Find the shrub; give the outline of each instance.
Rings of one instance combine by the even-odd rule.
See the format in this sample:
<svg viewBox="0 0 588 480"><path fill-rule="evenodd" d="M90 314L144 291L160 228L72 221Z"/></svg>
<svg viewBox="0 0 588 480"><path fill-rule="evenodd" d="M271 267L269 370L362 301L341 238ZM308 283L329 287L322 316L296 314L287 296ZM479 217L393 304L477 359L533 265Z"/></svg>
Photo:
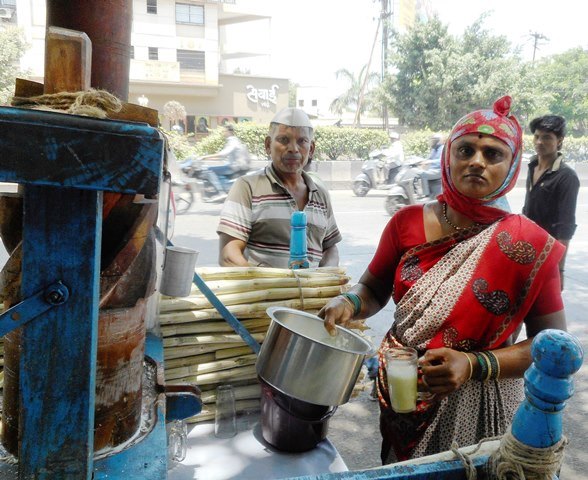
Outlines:
<svg viewBox="0 0 588 480"><path fill-rule="evenodd" d="M161 129L177 159L179 161L183 160L189 156L197 154L196 147L194 143L190 141L190 138L193 137L193 134L184 135L176 132L163 129Z"/></svg>
<svg viewBox="0 0 588 480"><path fill-rule="evenodd" d="M390 142L387 134L384 130L370 129L362 129L347 127L320 126L316 128L315 139L316 147L315 154L315 158L321 160L353 159L358 158L365 159L370 151L387 146Z"/></svg>

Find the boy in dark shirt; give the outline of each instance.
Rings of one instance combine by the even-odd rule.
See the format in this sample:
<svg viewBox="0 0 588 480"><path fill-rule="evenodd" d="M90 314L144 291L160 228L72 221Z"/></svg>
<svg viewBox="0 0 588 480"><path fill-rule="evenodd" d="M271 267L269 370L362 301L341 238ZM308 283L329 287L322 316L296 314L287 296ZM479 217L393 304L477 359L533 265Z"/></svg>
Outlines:
<svg viewBox="0 0 588 480"><path fill-rule="evenodd" d="M560 152L565 134L565 118L555 115L547 115L531 120L529 127L534 136L534 146L537 154L531 158L526 185L526 195L523 210L523 214L534 221L543 228L551 235L566 246L566 252L576 228L575 217L576 205L579 188L579 180L575 171L563 162L563 156ZM565 259L565 254L560 263L560 276L562 291L564 286L563 277Z"/></svg>

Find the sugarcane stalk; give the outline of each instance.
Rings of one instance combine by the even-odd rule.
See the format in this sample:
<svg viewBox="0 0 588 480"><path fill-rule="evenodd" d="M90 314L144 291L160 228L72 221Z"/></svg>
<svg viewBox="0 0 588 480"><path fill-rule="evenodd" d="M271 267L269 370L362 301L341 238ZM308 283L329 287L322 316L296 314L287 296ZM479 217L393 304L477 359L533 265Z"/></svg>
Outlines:
<svg viewBox="0 0 588 480"><path fill-rule="evenodd" d="M235 356L247 354L251 352L251 349L248 345L243 347L237 347L219 350L214 353L216 359L218 360Z"/></svg>
<svg viewBox="0 0 588 480"><path fill-rule="evenodd" d="M252 379L257 377L255 365L248 365L250 366L239 367L215 372L184 377L182 380L172 380L166 383L171 384L192 383L199 385L203 385L215 383L228 382L235 380L245 380Z"/></svg>
<svg viewBox="0 0 588 480"><path fill-rule="evenodd" d="M175 347L164 348L164 360L174 359L182 357L192 356L205 353L213 352L227 348L232 348L238 345L241 346L246 344L241 340L239 341L232 341L229 343L217 343L211 342L202 344L198 344Z"/></svg>
<svg viewBox="0 0 588 480"><path fill-rule="evenodd" d="M307 277L315 275L323 275L336 274L345 275L345 267L319 267L299 270L259 267L201 267L195 270L201 277L204 281L213 280L220 280L229 278L234 279L259 278L276 278L280 277L284 278L291 277Z"/></svg>
<svg viewBox="0 0 588 480"><path fill-rule="evenodd" d="M204 322L184 323L176 325L166 325L161 327L161 332L163 337L169 337L177 335L200 333L229 333L234 331L232 327L227 323L223 321L217 321L213 322ZM246 329L251 330L259 327L263 327L267 329L270 323L270 318L264 319L242 320L241 322ZM164 338L164 346L169 345L176 345L181 343L181 338L175 340L175 342Z"/></svg>
<svg viewBox="0 0 588 480"><path fill-rule="evenodd" d="M331 298L311 298L302 300L298 299L294 299L269 302L263 302L246 305L233 305L226 308L239 319L246 317L253 314L257 315L265 312L269 307L278 306L302 310L320 310ZM161 325L166 325L178 323L188 323L203 320L221 319L222 315L216 309L202 309L204 310L168 313L160 315L160 321Z"/></svg>
<svg viewBox="0 0 588 480"><path fill-rule="evenodd" d="M226 306L247 304L279 300L296 299L302 297L303 299L316 298L331 298L341 294L341 286L308 287L280 288L276 284L274 288L268 289L218 295L218 299ZM211 308L212 306L206 297L202 296L193 296L180 299L162 299L160 306L160 312L195 310Z"/></svg>
<svg viewBox="0 0 588 480"><path fill-rule="evenodd" d="M235 397L236 400L249 399L259 399L261 394L261 385L257 382L253 384L240 386L236 386L233 388ZM201 401L205 404L214 404L216 401L216 389L212 389L214 390L203 391L201 397Z"/></svg>
<svg viewBox="0 0 588 480"><path fill-rule="evenodd" d="M214 419L216 409L215 405L211 404L212 405L204 405L202 412L195 416L186 419L186 422L190 424L197 423ZM237 414L246 413L252 411L258 411L260 407L260 399L244 399L244 400L235 401L235 405Z"/></svg>
<svg viewBox="0 0 588 480"><path fill-rule="evenodd" d="M350 282L350 277L343 275L322 274L317 276L297 278L293 277L265 278L258 278L239 280L228 280L228 279L212 281L207 281L207 287L217 295L262 290L269 288L289 288L345 285ZM193 283L190 296L203 296L199 289ZM175 297L164 297L165 300L171 299L175 299Z"/></svg>
<svg viewBox="0 0 588 480"><path fill-rule="evenodd" d="M224 370L232 368L255 364L257 356L254 353L249 354L232 358L204 363L198 363L177 368L165 370L165 379L170 380L188 377L197 374L201 374Z"/></svg>
<svg viewBox="0 0 588 480"><path fill-rule="evenodd" d="M220 350L203 354L165 360L164 365L165 369L171 369L191 365L198 363L206 363L211 362L218 359L216 354L219 352L234 350L236 349L229 348L227 349ZM228 358L239 355L234 353L233 353L225 357ZM244 353L239 354L245 354L251 351L248 347L241 347L247 349Z"/></svg>
<svg viewBox="0 0 588 480"><path fill-rule="evenodd" d="M219 334L197 335L193 335L177 337L172 337L164 339L164 352L167 350L172 350L175 348L183 348L186 346L196 346L210 344L219 344L230 345L230 347L242 346L244 343L243 339L238 334L231 334L217 333ZM265 333L256 333L252 335L255 340L261 342L265 337Z"/></svg>

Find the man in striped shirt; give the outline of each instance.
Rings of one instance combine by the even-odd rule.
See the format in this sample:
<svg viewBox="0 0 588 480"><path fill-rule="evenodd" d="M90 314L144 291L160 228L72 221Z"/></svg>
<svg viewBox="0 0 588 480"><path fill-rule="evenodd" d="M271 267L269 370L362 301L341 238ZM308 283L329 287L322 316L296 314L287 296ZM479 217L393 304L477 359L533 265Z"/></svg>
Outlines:
<svg viewBox="0 0 588 480"><path fill-rule="evenodd" d="M270 124L269 132L265 140L265 148L272 161L262 172L241 177L234 183L224 204L217 232L219 236L219 265L224 266L246 266L255 265L280 268L289 268L290 219L293 211L305 211L307 218L307 235L308 257L311 266L337 266L339 259L337 244L342 238L336 224L328 192L324 186L316 184L303 169L314 151L313 128L305 112L295 108L287 108L277 113Z"/></svg>

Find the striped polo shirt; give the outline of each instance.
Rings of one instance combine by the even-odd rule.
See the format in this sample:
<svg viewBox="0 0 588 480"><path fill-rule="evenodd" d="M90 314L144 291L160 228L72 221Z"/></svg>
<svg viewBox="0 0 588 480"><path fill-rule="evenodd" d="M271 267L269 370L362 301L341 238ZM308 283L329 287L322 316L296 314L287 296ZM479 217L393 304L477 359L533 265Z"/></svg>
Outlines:
<svg viewBox="0 0 588 480"><path fill-rule="evenodd" d="M290 228L291 214L298 210L295 199L283 185L270 164L260 173L243 176L236 180L225 201L217 231L247 242L247 246L244 253L250 264L279 268L289 268ZM319 266L323 251L340 242L342 238L336 223L328 193L324 186L315 184L306 172L301 173L309 189L309 199L304 209L307 217L307 237L308 259L311 266Z"/></svg>

